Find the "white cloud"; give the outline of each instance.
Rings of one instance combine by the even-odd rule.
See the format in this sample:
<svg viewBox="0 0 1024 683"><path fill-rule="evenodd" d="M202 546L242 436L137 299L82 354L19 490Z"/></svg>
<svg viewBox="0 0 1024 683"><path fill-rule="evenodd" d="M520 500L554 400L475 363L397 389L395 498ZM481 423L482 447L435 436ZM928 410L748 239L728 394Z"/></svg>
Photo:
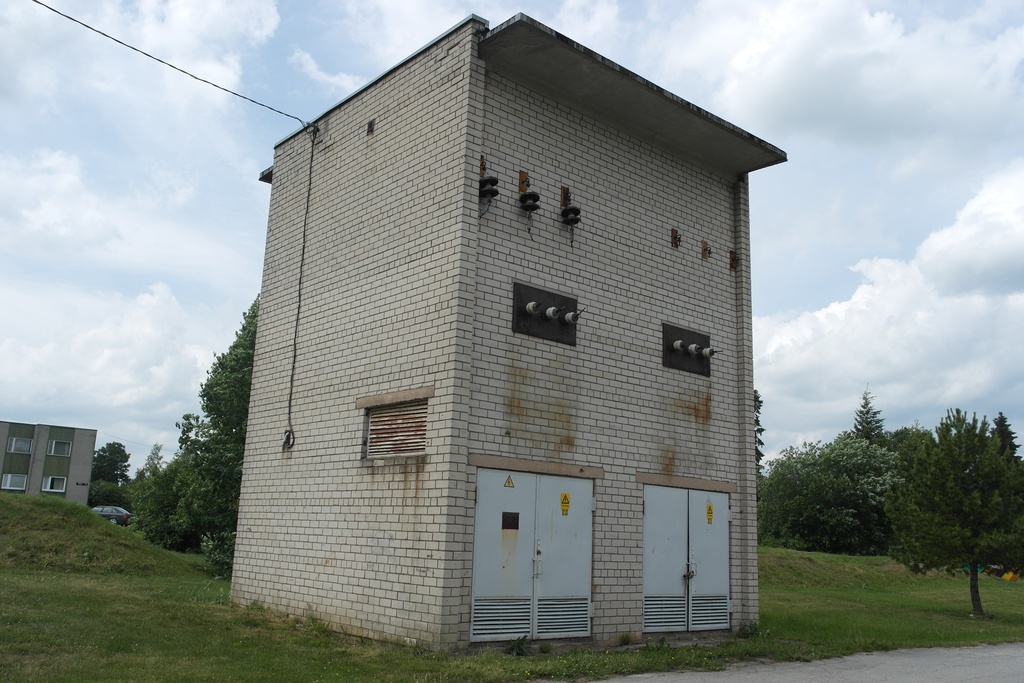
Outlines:
<svg viewBox="0 0 1024 683"><path fill-rule="evenodd" d="M980 291L989 294L1024 293L1024 159L1020 159L1003 171L988 178L980 191L959 213L955 225L931 234L919 247L916 259L922 271L944 293Z"/></svg>
<svg viewBox="0 0 1024 683"><path fill-rule="evenodd" d="M630 22L623 15L618 3L613 0L564 0L551 22L553 26L576 41L601 54L611 57L623 43L623 32Z"/></svg>
<svg viewBox="0 0 1024 683"><path fill-rule="evenodd" d="M756 382L765 400L764 422L773 452L806 440L830 439L840 430L849 428L861 392L869 385L878 407L898 426L919 419L926 427L937 423L947 408L957 407L991 416L1002 410L1014 420L1024 382L1024 365L1020 361L1020 340L1024 333L1024 237L1024 199L1017 190L1024 185L1024 164L1016 162L991 178L960 212L956 223L927 237L912 261L876 258L862 260L852 268L864 279L850 298L809 313L754 318Z"/></svg>
<svg viewBox="0 0 1024 683"><path fill-rule="evenodd" d="M14 43L6 49L0 47L0 64L11 77L4 79L11 90L20 89L33 96L105 95L111 108L138 107L148 101L173 106L183 116L195 106L223 106L227 96L137 54L38 5L22 2L20 7L8 6L0 16L0 24L9 24L3 35ZM59 9L93 28L225 88L237 87L241 72L239 51L259 45L274 33L279 21L274 0L181 0L171 3L160 2L122 3L118 2L80 3ZM163 91L162 97L151 97L154 85ZM150 92L149 98L139 98L142 91ZM23 30L30 24L34 31Z"/></svg>
<svg viewBox="0 0 1024 683"><path fill-rule="evenodd" d="M988 4L965 3L960 17L937 17L910 3L880 11L859 0L782 0L775 2L699 2L687 9L673 11L649 48L648 61L677 84L679 71L714 90L708 106L727 117L772 136L796 132L861 143L886 144L898 139L944 139L948 144L976 145L991 137L994 130L1021 131L1024 114L1024 94L1020 86L1020 67L1024 54L1024 11L994 13Z"/></svg>
<svg viewBox="0 0 1024 683"><path fill-rule="evenodd" d="M157 275L223 291L234 289L242 278L249 279L254 292L258 286L249 261L259 256L246 245L226 243L224 234L212 234L204 225L191 225L183 216L170 211L191 199L192 189L174 176L154 176L140 183L141 193L109 198L98 195L86 185L81 160L66 152L45 149L36 151L29 160L0 155L0 228L6 238L0 243L0 252L13 270L30 261L52 264L52 270L21 273L28 284L44 278L84 280L101 267L122 274L148 278Z"/></svg>
<svg viewBox="0 0 1024 683"><path fill-rule="evenodd" d="M288 61L297 66L306 76L319 85L327 87L331 95L339 97L354 91L365 83L365 79L349 74L343 73L329 74L323 71L309 53L301 49L296 48Z"/></svg>
<svg viewBox="0 0 1024 683"><path fill-rule="evenodd" d="M157 284L134 296L41 282L27 288L17 276L0 278L0 296L7 325L0 333L0 384L4 389L0 398L0 413L7 419L95 428L138 443L169 442L173 425L185 412L197 411L199 386L216 353L225 350L230 342L230 326L237 323L227 318L220 329L211 329L196 312L184 309L167 285ZM154 430L153 424L164 424L168 430ZM45 405L45 415L33 412Z"/></svg>
<svg viewBox="0 0 1024 683"><path fill-rule="evenodd" d="M350 0L343 3L342 12L338 22L340 30L370 55L380 71L389 68L444 32L469 14L466 3L450 0Z"/></svg>

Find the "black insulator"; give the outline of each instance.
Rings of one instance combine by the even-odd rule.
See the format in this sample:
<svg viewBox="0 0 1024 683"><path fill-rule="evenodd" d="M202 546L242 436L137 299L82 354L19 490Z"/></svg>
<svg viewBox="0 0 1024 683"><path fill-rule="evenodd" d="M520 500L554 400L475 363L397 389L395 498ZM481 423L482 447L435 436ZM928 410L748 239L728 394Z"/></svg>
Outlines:
<svg viewBox="0 0 1024 683"><path fill-rule="evenodd" d="M499 179L489 173L480 178L479 183L479 193L481 198L495 198L499 193L496 187Z"/></svg>
<svg viewBox="0 0 1024 683"><path fill-rule="evenodd" d="M561 210L562 222L567 225L575 225L579 223L581 210L577 207L570 204Z"/></svg>
<svg viewBox="0 0 1024 683"><path fill-rule="evenodd" d="M529 189L520 195L519 201L522 209L529 212L539 209L539 193Z"/></svg>

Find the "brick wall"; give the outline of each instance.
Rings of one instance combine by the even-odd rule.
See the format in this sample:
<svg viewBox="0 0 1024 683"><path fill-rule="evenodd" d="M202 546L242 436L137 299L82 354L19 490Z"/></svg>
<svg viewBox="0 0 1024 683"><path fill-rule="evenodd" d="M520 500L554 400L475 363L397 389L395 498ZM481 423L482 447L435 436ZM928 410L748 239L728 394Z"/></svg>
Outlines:
<svg viewBox="0 0 1024 683"><path fill-rule="evenodd" d="M739 490L732 497L732 600L735 619L756 619L756 539L753 466L749 267L745 185L713 176L492 73L487 80L483 150L490 168L501 180L502 196L479 222L478 277L469 452L603 468L605 477L595 483L594 638L605 641L624 631L642 630L642 490L637 474L685 477L735 484ZM583 312L574 347L512 333L512 288L516 281L576 297ZM720 353L713 358L711 378L661 367L662 321L707 333ZM526 213L518 207L515 180L524 169L542 198L528 234ZM558 216L560 186L569 186L583 213L573 241ZM678 248L672 248L672 229L682 234ZM730 250L738 253L737 269L730 268ZM704 258L704 241L711 247L710 257Z"/></svg>
<svg viewBox="0 0 1024 683"><path fill-rule="evenodd" d="M296 446L282 450L288 408L310 150L310 137L300 133L280 144L276 151L233 585L234 598L242 603L259 602L293 613L321 618L355 634L391 637L445 647L444 625L459 618L447 613L453 601L449 565L461 551L450 530L466 523L452 508L464 509L465 486L453 486L451 468L466 451L459 376L468 374L468 355L457 351L469 325L463 295L463 225L470 207L467 141L473 34L482 25L471 20L321 118L312 157L312 182L301 288L302 293L291 412ZM427 457L371 463L361 457L365 411L355 406L358 399L417 388L431 388Z"/></svg>

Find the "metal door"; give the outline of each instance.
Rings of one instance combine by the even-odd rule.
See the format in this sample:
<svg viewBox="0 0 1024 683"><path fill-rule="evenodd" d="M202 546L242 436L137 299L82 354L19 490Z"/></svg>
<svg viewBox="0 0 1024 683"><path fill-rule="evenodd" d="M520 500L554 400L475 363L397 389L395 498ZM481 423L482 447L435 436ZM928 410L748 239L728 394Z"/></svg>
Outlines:
<svg viewBox="0 0 1024 683"><path fill-rule="evenodd" d="M590 632L590 592L592 529L592 480L496 470L480 469L478 473L474 555L471 640L508 640L516 637L547 638L588 636Z"/></svg>
<svg viewBox="0 0 1024 683"><path fill-rule="evenodd" d="M729 629L729 501L728 494L691 490L689 494L689 541L692 577L690 581L689 612L689 631Z"/></svg>
<svg viewBox="0 0 1024 683"><path fill-rule="evenodd" d="M648 632L689 631L729 628L728 494L655 486L644 486L643 628Z"/></svg>

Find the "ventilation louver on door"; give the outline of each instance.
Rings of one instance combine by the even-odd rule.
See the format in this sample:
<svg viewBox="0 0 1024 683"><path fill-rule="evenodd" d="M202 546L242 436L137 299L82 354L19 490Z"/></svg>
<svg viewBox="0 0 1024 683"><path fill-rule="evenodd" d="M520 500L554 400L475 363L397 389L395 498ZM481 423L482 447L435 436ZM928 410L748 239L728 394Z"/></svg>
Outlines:
<svg viewBox="0 0 1024 683"><path fill-rule="evenodd" d="M679 596L645 596L643 603L643 630L650 632L670 632L687 630L686 595Z"/></svg>
<svg viewBox="0 0 1024 683"><path fill-rule="evenodd" d="M407 403L376 407L368 411L367 457L388 457L421 455L426 452L427 410L428 405L425 400Z"/></svg>
<svg viewBox="0 0 1024 683"><path fill-rule="evenodd" d="M708 630L729 628L729 600L727 595L693 596L691 604L691 621L690 630Z"/></svg>
<svg viewBox="0 0 1024 683"><path fill-rule="evenodd" d="M537 606L537 636L544 638L573 637L584 637L590 635L590 602L588 597L579 597L575 598L539 598Z"/></svg>
<svg viewBox="0 0 1024 683"><path fill-rule="evenodd" d="M510 599L493 598L491 599L474 599L472 607L472 640L506 640L530 635L532 606L530 598Z"/></svg>

